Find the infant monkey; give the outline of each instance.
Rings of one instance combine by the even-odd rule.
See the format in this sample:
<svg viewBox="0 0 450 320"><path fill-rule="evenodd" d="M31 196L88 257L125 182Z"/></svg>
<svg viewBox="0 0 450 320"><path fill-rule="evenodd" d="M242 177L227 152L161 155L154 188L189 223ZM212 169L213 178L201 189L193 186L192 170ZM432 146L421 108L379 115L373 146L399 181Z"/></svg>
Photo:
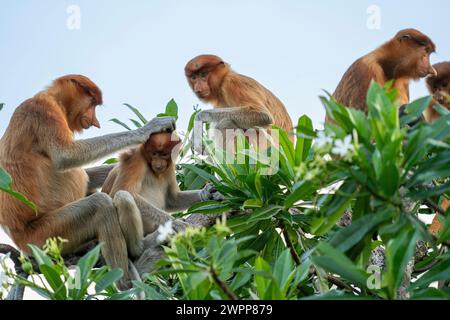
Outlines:
<svg viewBox="0 0 450 320"><path fill-rule="evenodd" d="M145 143L122 154L118 166L112 170L105 182L102 191L111 195L116 206L120 205L120 191L127 191L134 197L140 209L139 202L145 201L156 208L165 212L173 212L185 210L198 202L210 200L221 200L223 196L210 185L205 186L202 190L186 191L181 191L176 180L175 162L181 147L181 141L175 133L164 132L151 135ZM158 221L158 215L147 214L141 211L143 220L144 236L155 231L158 226L166 221Z"/></svg>

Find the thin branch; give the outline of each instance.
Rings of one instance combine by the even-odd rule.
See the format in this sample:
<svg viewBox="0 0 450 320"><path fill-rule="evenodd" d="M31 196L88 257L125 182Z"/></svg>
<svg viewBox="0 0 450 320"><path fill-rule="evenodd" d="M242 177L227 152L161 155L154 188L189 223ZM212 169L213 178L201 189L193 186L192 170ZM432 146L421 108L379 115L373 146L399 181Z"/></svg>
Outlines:
<svg viewBox="0 0 450 320"><path fill-rule="evenodd" d="M445 216L445 210L443 210L440 206L430 199L425 199L424 202L427 205L431 208L438 212L440 214L444 216Z"/></svg>
<svg viewBox="0 0 450 320"><path fill-rule="evenodd" d="M331 275L327 274L326 277L327 281L335 285L339 288L345 290L358 294L360 294L360 292L355 288L354 288L346 283L340 279ZM310 274L318 276L317 269L316 271L315 267L311 267L309 271Z"/></svg>
<svg viewBox="0 0 450 320"><path fill-rule="evenodd" d="M237 296L227 284L227 283L221 280L217 274L217 273L213 267L211 266L209 271L210 271L211 274L214 281L221 289L230 300L238 300L238 298Z"/></svg>
<svg viewBox="0 0 450 320"><path fill-rule="evenodd" d="M434 260L430 262L427 266L425 266L422 268L416 268L414 269L414 273L422 273L427 271L434 267L439 261L438 259L434 259Z"/></svg>

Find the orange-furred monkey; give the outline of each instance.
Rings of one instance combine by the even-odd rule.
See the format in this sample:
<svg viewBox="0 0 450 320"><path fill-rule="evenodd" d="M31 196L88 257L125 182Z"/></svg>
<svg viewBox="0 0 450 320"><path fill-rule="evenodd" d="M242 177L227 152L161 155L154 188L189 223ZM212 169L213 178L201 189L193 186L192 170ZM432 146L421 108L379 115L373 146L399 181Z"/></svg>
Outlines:
<svg viewBox="0 0 450 320"><path fill-rule="evenodd" d="M142 249L142 221L136 210L116 210L111 198L106 193L96 193L86 198L88 188L99 188L100 177L105 175L104 169L88 171L99 180L89 182L89 175L81 167L129 146L145 142L152 133L175 129L174 118L156 118L140 129L83 140L74 140L74 132L80 132L93 126L101 127L95 115L96 106L102 104L102 94L99 88L87 77L79 75L68 75L57 79L45 90L24 102L16 109L4 134L0 141L0 164L12 177L14 189L22 193L39 207L37 214L16 199L5 193L0 193L0 223L20 249L28 251L27 244L43 245L48 238L58 236L68 240L63 249L63 254L75 252L84 244L93 240L103 242L102 253L109 267L121 267L125 274L123 285L128 281L128 256L138 256ZM128 206L133 207L135 203L129 202Z"/></svg>
<svg viewBox="0 0 450 320"><path fill-rule="evenodd" d="M424 114L427 121L433 121L439 118L441 116L434 110L433 106L438 103L443 106L450 110L450 103L449 99L450 95L450 62L442 62L432 66L437 70L437 75L428 77L426 80L427 87L433 99L429 107L425 110Z"/></svg>
<svg viewBox="0 0 450 320"><path fill-rule="evenodd" d="M202 111L196 116L196 121L214 123L217 130L234 129L248 129L256 127L268 128L272 123L285 130L293 140L293 126L292 121L283 103L271 92L255 80L251 78L237 73L231 70L230 66L219 57L214 55L200 55L189 61L185 67L185 74L192 90L200 100L212 104L215 109ZM194 132L194 148L197 150L201 149L201 134Z"/></svg>
<svg viewBox="0 0 450 320"><path fill-rule="evenodd" d="M437 75L428 77L426 80L427 87L433 99L429 106L424 113L426 120L430 122L437 120L440 117L439 113L432 107L438 103L446 108L450 110L450 104L449 100L450 94L450 62L442 62L432 66L437 70ZM438 215L436 215L434 219L432 224L429 229L432 234L436 234L440 231L442 227L438 219ZM447 210L450 204L450 200L444 199L442 206L444 210Z"/></svg>
<svg viewBox="0 0 450 320"><path fill-rule="evenodd" d="M430 75L436 75L436 70L430 65L430 55L436 50L436 46L430 38L419 31L412 29L406 29L399 32L390 40L375 50L354 62L343 76L333 95L337 102L349 107L367 111L366 96L372 79L383 86L388 80L394 80L393 89L397 89L398 95L397 97L400 105L409 104L409 82ZM327 121L331 120L327 116Z"/></svg>
<svg viewBox="0 0 450 320"><path fill-rule="evenodd" d="M143 144L122 154L120 158L120 162L118 166L112 170L105 182L102 191L109 194L114 197L121 192L126 191L141 201L146 201L160 209L169 212L184 210L190 207L195 203L208 200L221 200L221 195L208 184L203 190L187 191L180 191L176 178L175 163L181 142L175 134L167 133L155 133ZM145 235L154 231L156 226L154 218L146 219L146 212L141 212L144 224L144 233Z"/></svg>

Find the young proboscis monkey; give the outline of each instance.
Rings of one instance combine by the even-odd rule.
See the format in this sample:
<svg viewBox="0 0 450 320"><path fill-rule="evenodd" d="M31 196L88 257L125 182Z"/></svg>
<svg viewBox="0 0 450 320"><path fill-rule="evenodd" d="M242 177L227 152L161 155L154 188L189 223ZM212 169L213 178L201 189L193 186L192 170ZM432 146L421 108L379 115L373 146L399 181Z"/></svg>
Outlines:
<svg viewBox="0 0 450 320"><path fill-rule="evenodd" d="M393 89L397 90L397 98L400 105L402 106L409 103L409 84L411 80L417 80L425 77L429 75L436 75L436 71L430 63L430 55L436 50L436 46L430 38L419 31L414 29L406 29L400 31L390 40L375 50L354 62L343 76L333 95L337 102L347 107L359 109L367 112L366 98L369 87L372 80L383 86L389 81L393 79ZM327 115L327 122L331 120Z"/></svg>
<svg viewBox="0 0 450 320"><path fill-rule="evenodd" d="M108 266L122 268L125 274L122 284L125 287L129 277L128 270L128 257L138 256L142 249L141 217L131 210L116 210L111 198L106 193L96 193L86 197L88 188L96 188L109 169L90 170L90 174L97 178L89 184L89 176L82 166L103 158L127 147L145 142L152 133L168 130L173 131L175 127L174 118L155 118L146 125L136 130L113 134L82 140L74 140L74 133L83 131L93 126L100 127L95 111L97 106L102 104L102 94L99 88L87 77L79 75L68 75L57 79L45 90L24 102L16 109L4 134L0 141L0 167L4 168L12 177L12 187L37 205L37 213L8 194L0 192L0 223L8 234L21 250L28 251L27 244L43 245L48 238L58 236L68 240L63 249L63 255L75 252L86 243L95 240L102 242L102 253ZM141 210L153 210L144 204L137 204L142 206ZM136 206L134 202L127 202L127 206ZM154 214L160 217L160 211Z"/></svg>
<svg viewBox="0 0 450 320"><path fill-rule="evenodd" d="M450 110L450 62L442 62L432 66L437 70L437 75L428 77L426 80L427 87L433 99L432 101L424 113L426 121L431 122L439 119L440 115L434 108L435 104L439 104L446 108ZM436 234L440 231L442 227L438 219L438 215L436 215L429 229L432 234ZM449 200L445 198L443 201L442 206L444 210L447 210L450 204Z"/></svg>
<svg viewBox="0 0 450 320"><path fill-rule="evenodd" d="M202 150L202 124L205 122L214 124L214 128L221 131L224 138L226 129L251 129L256 127L269 128L273 124L283 129L293 138L293 126L292 121L284 105L274 94L252 78L234 72L220 57L213 55L200 55L189 61L185 67L185 75L192 90L200 100L213 105L215 109L202 111L196 115L194 133L194 150Z"/></svg>
<svg viewBox="0 0 450 320"><path fill-rule="evenodd" d="M222 196L211 185L207 185L204 189L191 191L180 191L176 178L175 164L181 145L181 140L173 133L153 133L150 138L143 144L126 152L121 155L119 165L111 171L102 189L103 192L107 193L116 200L117 195L124 191L134 196L139 201L145 201L161 210L168 212L182 211L190 207L194 204L198 202L210 200L222 200ZM146 212L141 212L143 217L144 229L144 235L151 233L157 228L160 222L154 220L154 218L146 219ZM116 206L120 206L119 201Z"/></svg>

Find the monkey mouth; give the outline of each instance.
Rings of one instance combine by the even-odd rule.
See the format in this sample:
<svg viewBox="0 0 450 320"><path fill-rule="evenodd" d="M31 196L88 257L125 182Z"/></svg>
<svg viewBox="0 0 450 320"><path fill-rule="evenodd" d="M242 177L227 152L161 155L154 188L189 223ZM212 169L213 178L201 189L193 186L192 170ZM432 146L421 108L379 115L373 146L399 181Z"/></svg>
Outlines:
<svg viewBox="0 0 450 320"><path fill-rule="evenodd" d="M83 117L80 122L82 128L86 130L90 128L92 125L89 119Z"/></svg>
<svg viewBox="0 0 450 320"><path fill-rule="evenodd" d="M201 99L207 98L209 95L209 93L197 93L197 97Z"/></svg>

